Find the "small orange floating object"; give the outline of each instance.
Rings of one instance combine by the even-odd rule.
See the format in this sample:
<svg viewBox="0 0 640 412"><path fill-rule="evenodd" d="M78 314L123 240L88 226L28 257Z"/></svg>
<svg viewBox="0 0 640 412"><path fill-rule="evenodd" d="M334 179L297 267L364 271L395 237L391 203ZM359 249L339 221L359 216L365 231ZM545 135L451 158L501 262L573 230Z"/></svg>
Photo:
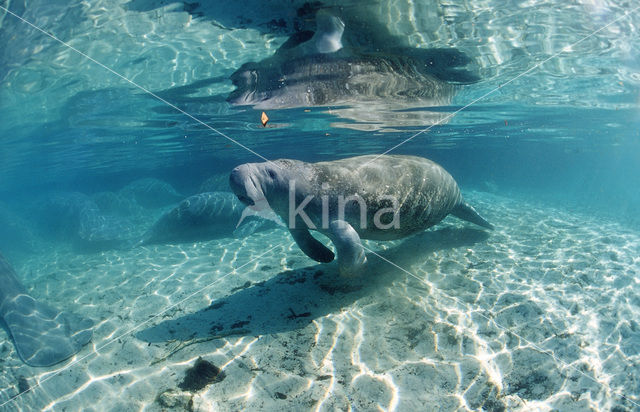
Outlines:
<svg viewBox="0 0 640 412"><path fill-rule="evenodd" d="M505 126L508 126L508 122L505 118L504 122Z"/></svg>
<svg viewBox="0 0 640 412"><path fill-rule="evenodd" d="M263 110L261 117L261 122L264 128L267 124L269 120L269 119L266 113Z"/></svg>

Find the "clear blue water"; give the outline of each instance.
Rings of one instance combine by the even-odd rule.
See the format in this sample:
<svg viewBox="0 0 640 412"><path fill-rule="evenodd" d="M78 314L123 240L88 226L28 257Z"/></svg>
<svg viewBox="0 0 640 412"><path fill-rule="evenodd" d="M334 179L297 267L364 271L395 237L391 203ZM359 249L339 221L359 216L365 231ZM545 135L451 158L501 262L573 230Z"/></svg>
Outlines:
<svg viewBox="0 0 640 412"><path fill-rule="evenodd" d="M141 410L178 409L191 395L196 409L389 410L588 410L638 410L640 400L638 347L640 211L640 11L636 2L598 0L532 2L391 0L368 2L253 1L185 3L147 0L71 2L0 0L0 247L30 295L57 308L82 313L94 321L93 341L70 360L47 368L30 368L17 354L8 333L0 332L0 409ZM377 281L349 280L335 290L314 283L316 270L335 274L335 266L317 264L299 252L286 232L274 228L248 236L137 246L134 241L182 198L202 192L205 180L214 177L208 188L227 190L223 178L238 164L266 159L290 158L313 162L388 151L419 156L437 161L454 176L468 200L498 228L486 238L465 238L465 224L451 218L408 243L366 243L399 267L378 262ZM234 89L230 76L248 62L263 68L292 35L315 28L317 9L344 22L342 58L374 55L386 60L421 50L455 50L470 59L467 68L478 80L455 85L455 92L433 104L398 91L404 78L384 77L381 95L286 107L266 107L270 127L260 125L261 107L231 105L226 99ZM55 198L74 192L116 220L101 221L112 241L100 243L78 234L78 223ZM199 355L223 368L228 377L194 394L177 394L174 406L167 398ZM249 326L203 331L201 314L213 302L224 302L221 318L243 315ZM124 187L141 178L154 178L171 185L179 197L162 192L149 204ZM162 323L182 318L194 330L172 338L162 335ZM301 46L278 64L312 53ZM261 295L246 284L266 283L272 292ZM133 333L135 327L161 311L164 315ZM176 341L190 344L173 354ZM296 315L309 312L298 325Z"/></svg>

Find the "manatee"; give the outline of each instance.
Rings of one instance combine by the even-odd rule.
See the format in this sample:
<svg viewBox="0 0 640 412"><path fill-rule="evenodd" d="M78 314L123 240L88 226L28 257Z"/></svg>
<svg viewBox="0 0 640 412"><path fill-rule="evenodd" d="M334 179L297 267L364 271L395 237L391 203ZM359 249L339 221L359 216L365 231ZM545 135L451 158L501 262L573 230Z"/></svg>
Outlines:
<svg viewBox="0 0 640 412"><path fill-rule="evenodd" d="M315 230L329 237L337 250L340 273L357 274L365 268L366 258L361 239L384 240L401 239L433 226L450 214L489 229L494 227L464 201L457 184L451 175L437 163L421 157L396 155L369 155L311 164L287 158L268 162L243 164L233 169L230 175L230 186L240 201L249 206L267 205L286 222L293 239L306 255L319 262L331 262L335 253L313 237L308 230Z"/></svg>
<svg viewBox="0 0 640 412"><path fill-rule="evenodd" d="M272 56L257 62L247 62L231 75L231 80L236 89L230 93L227 99L232 105L249 105L261 110L303 107L330 106L332 115L381 128L397 126L422 126L444 121L448 113L424 110L425 107L449 105L460 85L478 81L477 77L469 71L461 69L472 61L461 52L454 49L421 49L404 46L389 34L367 36L378 43L369 44L357 29L363 26L351 20L344 21L325 10L319 10L316 15L316 24L313 31L307 30L293 34ZM358 128L352 122L339 126ZM375 120L369 117L373 111Z"/></svg>
<svg viewBox="0 0 640 412"><path fill-rule="evenodd" d="M134 236L135 230L131 221L118 216L102 214L100 210L92 205L81 210L79 218L78 236L81 241L96 248L104 248L117 247Z"/></svg>
<svg viewBox="0 0 640 412"><path fill-rule="evenodd" d="M13 339L17 352L23 361L31 366L48 366L61 362L75 354L87 343L92 339L93 321L69 312L62 312L33 298L19 281L15 272L4 257L0 255L0 312L0 318Z"/></svg>
<svg viewBox="0 0 640 412"><path fill-rule="evenodd" d="M228 172L213 175L208 178L201 183L198 193L212 192L225 191L229 192L228 183Z"/></svg>
<svg viewBox="0 0 640 412"><path fill-rule="evenodd" d="M39 202L40 216L40 225L50 234L71 241L81 248L96 249L103 249L122 246L135 236L135 229L133 223L128 219L120 216L104 214L97 204L86 195L78 192L57 193L50 196L43 202Z"/></svg>
<svg viewBox="0 0 640 412"><path fill-rule="evenodd" d="M145 244L183 242L213 239L234 235L239 236L246 236L256 231L274 227L268 221L254 216L242 220L244 206L232 192L205 192L186 198L175 207L160 217L146 233L139 244ZM236 227L241 222L240 226Z"/></svg>
<svg viewBox="0 0 640 412"><path fill-rule="evenodd" d="M92 201L96 204L102 213L115 216L128 217L134 216L137 219L148 215L148 212L133 199L130 197L109 191L105 191L92 194L90 197Z"/></svg>
<svg viewBox="0 0 640 412"><path fill-rule="evenodd" d="M133 181L120 190L121 195L129 196L137 201L141 206L149 208L155 208L174 204L185 198L179 193L168 183L158 179L152 178L144 178Z"/></svg>

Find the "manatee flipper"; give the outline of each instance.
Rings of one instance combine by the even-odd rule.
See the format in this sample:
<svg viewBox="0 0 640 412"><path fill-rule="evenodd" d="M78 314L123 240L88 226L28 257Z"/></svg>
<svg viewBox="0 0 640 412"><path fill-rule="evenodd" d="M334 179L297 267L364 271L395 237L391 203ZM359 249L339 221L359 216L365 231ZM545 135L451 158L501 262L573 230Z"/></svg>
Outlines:
<svg viewBox="0 0 640 412"><path fill-rule="evenodd" d="M340 273L344 275L357 275L363 270L366 263L365 251L358 234L350 224L342 220L335 220L330 223L328 235L336 247L338 255L338 262Z"/></svg>
<svg viewBox="0 0 640 412"><path fill-rule="evenodd" d="M487 221L481 216L480 216L472 206L463 201L462 201L449 213L463 220L465 220L485 228L493 230L494 226Z"/></svg>
<svg viewBox="0 0 640 412"><path fill-rule="evenodd" d="M312 236L307 229L289 229L291 234L299 248L309 257L314 260L323 263L327 263L333 261L335 255L332 251L319 241Z"/></svg>
<svg viewBox="0 0 640 412"><path fill-rule="evenodd" d="M342 36L344 32L345 24L339 18L321 10L316 15L316 21L317 31L311 40L315 45L317 53L332 53L338 51L343 47L342 42Z"/></svg>
<svg viewBox="0 0 640 412"><path fill-rule="evenodd" d="M49 366L63 361L78 352L92 337L92 321L72 313L62 312L36 300L28 294L15 275L15 272L0 254L0 282L2 286L0 293L0 317L3 321L15 344L16 350L25 363L31 366Z"/></svg>

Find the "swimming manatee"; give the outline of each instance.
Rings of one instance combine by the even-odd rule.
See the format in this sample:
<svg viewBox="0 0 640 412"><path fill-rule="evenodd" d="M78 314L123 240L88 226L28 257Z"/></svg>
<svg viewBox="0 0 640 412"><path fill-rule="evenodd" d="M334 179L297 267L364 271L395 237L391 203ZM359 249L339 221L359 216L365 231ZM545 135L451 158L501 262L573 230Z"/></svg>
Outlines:
<svg viewBox="0 0 640 412"><path fill-rule="evenodd" d="M311 235L308 230L315 230L329 237L336 248L341 273L359 273L364 269L366 262L365 252L360 239L387 240L400 239L424 230L438 223L449 214L489 229L494 227L465 202L454 179L443 167L432 161L421 157L396 155L367 155L325 162L311 163L288 159L281 159L268 162L243 164L232 170L230 177L230 186L241 202L253 207L265 202L286 223L293 238L302 251L317 262L331 262L334 258L334 253Z"/></svg>

